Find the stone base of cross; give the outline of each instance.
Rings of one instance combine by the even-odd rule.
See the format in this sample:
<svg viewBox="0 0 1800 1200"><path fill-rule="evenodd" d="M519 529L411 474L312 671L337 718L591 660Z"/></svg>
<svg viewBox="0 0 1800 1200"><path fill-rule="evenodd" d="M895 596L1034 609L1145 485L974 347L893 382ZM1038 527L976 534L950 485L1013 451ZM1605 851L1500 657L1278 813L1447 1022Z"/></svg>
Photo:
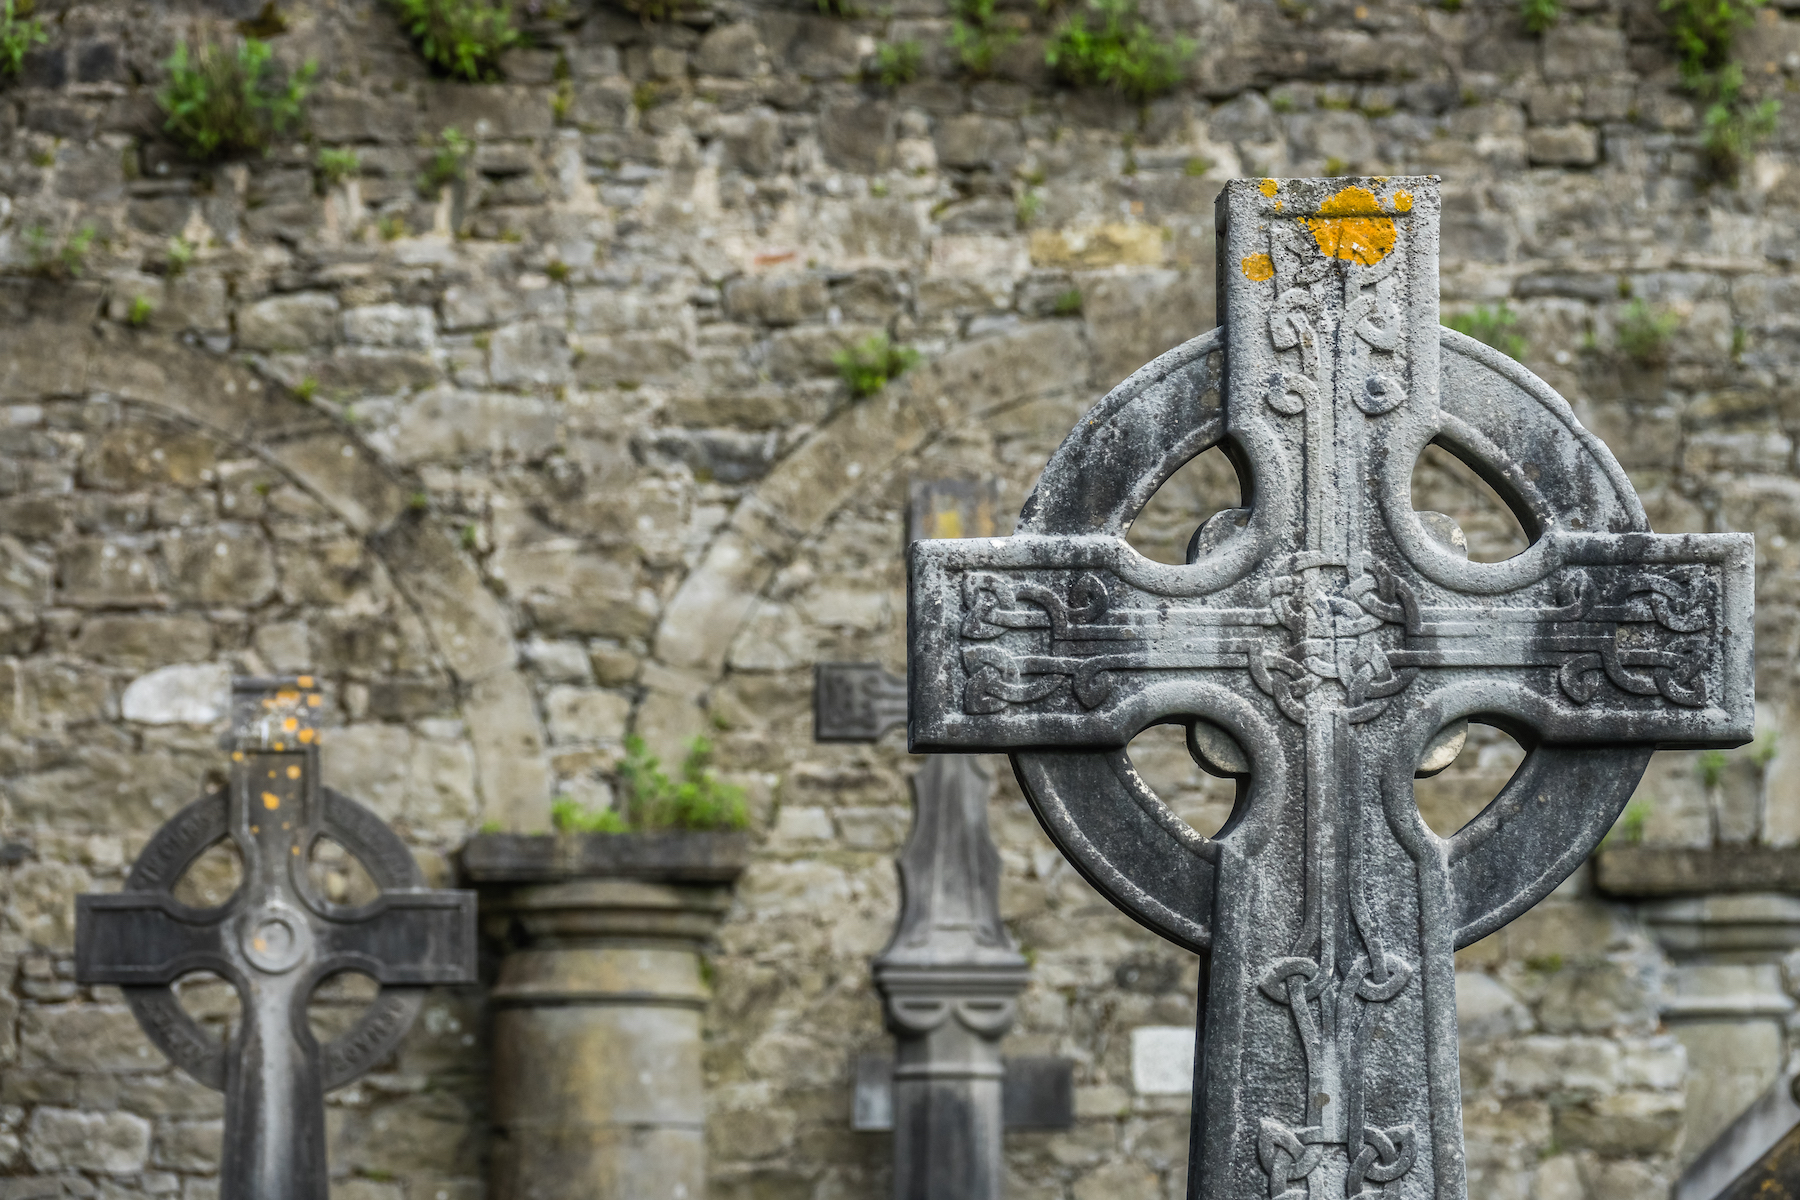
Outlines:
<svg viewBox="0 0 1800 1200"><path fill-rule="evenodd" d="M913 751L1005 751L1046 829L1090 882L1145 926L1206 956L1188 1193L1196 1200L1320 1200L1351 1197L1463 1200L1465 1189L1452 954L1538 902L1578 866L1619 815L1655 747L1737 746L1753 735L1752 542L1748 535L1656 536L1624 472L1554 391L1514 361L1437 323L1438 181L1418 178L1233 181L1218 198L1220 328L1171 351L1127 379L1086 415L1048 463L1012 537L915 542L910 554L909 735ZM1412 780L1471 717L1507 728L1530 753L1488 808L1449 839L1432 833L1413 804ZM1471 563L1444 518L1411 509L1412 467L1428 443L1458 455L1509 501L1534 543L1505 563ZM1129 524L1175 469L1215 445L1237 465L1246 505L1197 529L1185 565L1151 563L1124 541ZM1138 777L1123 747L1154 723L1182 723L1203 766L1241 779L1235 812L1214 838L1190 829Z"/></svg>
<svg viewBox="0 0 1800 1200"><path fill-rule="evenodd" d="M408 848L372 811L319 783L320 693L309 676L295 678L234 680L230 784L184 808L151 838L119 893L77 897L76 975L83 984L118 984L148 1037L194 1079L227 1095L219 1195L225 1200L326 1200L328 1189L323 1096L381 1063L410 1028L429 985L475 982L476 909L474 892L428 890ZM351 1028L321 1046L310 1035L305 1006L314 990L332 976L353 970L376 979L382 991ZM198 970L218 973L236 988L241 1002L241 1024L228 1046L207 1035L182 1008L171 985ZM244 881L225 905L194 910L175 899L173 889L195 858L229 837L242 853ZM360 907L339 906L316 893L307 876L312 848L323 836L335 839L362 863L381 893Z"/></svg>

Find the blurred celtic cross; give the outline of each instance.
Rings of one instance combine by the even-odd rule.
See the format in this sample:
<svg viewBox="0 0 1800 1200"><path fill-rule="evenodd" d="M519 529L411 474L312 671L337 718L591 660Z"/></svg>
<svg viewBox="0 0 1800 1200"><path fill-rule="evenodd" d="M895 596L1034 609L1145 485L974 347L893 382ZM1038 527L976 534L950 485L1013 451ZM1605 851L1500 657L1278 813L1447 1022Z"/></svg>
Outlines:
<svg viewBox="0 0 1800 1200"><path fill-rule="evenodd" d="M76 970L81 983L119 985L148 1037L195 1080L227 1094L220 1193L224 1200L325 1200L328 1189L323 1096L381 1063L410 1028L429 985L475 981L475 893L427 889L408 847L372 812L319 782L320 693L309 676L292 679L237 678L233 685L230 780L226 788L189 804L152 837L118 894L78 896ZM351 1028L321 1045L310 1034L306 1006L318 985L343 972L363 973L382 985L379 994ZM216 973L237 989L243 1016L227 1046L207 1034L182 1007L171 985L198 970ZM172 891L196 858L229 838L243 859L243 883L225 904L209 910L178 902ZM329 836L359 860L380 891L371 901L350 908L317 894L307 875L314 845Z"/></svg>
<svg viewBox="0 0 1800 1200"><path fill-rule="evenodd" d="M1089 880L1145 926L1206 955L1188 1195L1208 1200L1465 1197L1452 953L1527 910L1574 870L1619 814L1656 746L1739 745L1752 735L1752 540L1746 535L1656 536L1620 466L1548 386L1507 357L1437 324L1438 183L1434 177L1231 182L1218 199L1220 328L1154 360L1100 401L1051 458L1011 537L917 542L910 553L910 740L914 751L1007 751L1044 825ZM1412 465L1430 442L1466 461L1516 509L1533 545L1505 563L1472 563L1453 520L1411 508ZM1486 810L1451 838L1434 835L1414 807L1411 779L1453 759L1470 717L1502 725L1530 749L1518 773ZM1183 566L1149 562L1123 540L1131 521L1177 467L1217 444L1237 466L1246 501L1197 528ZM1241 781L1233 815L1213 838L1187 827L1135 773L1123 747L1148 724L1180 722L1201 765Z"/></svg>

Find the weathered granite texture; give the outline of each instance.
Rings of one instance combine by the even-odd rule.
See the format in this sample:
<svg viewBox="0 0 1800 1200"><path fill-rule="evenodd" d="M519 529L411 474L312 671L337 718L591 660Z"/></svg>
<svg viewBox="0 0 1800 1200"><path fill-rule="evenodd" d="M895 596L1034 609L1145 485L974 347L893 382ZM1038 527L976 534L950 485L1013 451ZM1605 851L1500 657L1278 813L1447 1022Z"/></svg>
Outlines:
<svg viewBox="0 0 1800 1200"><path fill-rule="evenodd" d="M1141 363L1212 325L1212 195L1231 174L1319 175L1332 157L1358 172L1442 174L1444 311L1508 299L1530 344L1525 356L1617 453L1661 530L1757 530L1759 684L1773 755L1737 751L1716 772L1679 753L1654 762L1628 827L1649 844L1800 841L1800 710L1793 698L1800 551L1799 392L1800 123L1787 119L1738 189L1700 187L1695 104L1681 91L1653 3L1584 3L1539 39L1503 3L1315 5L1179 0L1146 8L1201 38L1196 84L1139 112L1105 94L1054 89L1036 64L1044 17L988 82L961 79L942 50L947 10L923 1L850 21L735 0L690 23L650 28L600 0L578 0L550 50L516 53L501 86L434 83L374 0L290 4L278 54L324 64L311 122L318 144L359 149L365 173L320 195L310 148L196 170L156 138L146 85L191 19L249 18L261 4L40 3L55 39L0 96L0 735L5 931L0 946L0 1196L210 1197L219 1130L217 1097L166 1072L115 993L72 983L72 895L117 887L146 838L218 763L214 700L230 671L320 670L333 704L323 767L406 835L432 885L449 883L446 855L484 822L541 829L553 793L601 801L627 728L667 753L708 728L723 772L751 789L757 846L713 955L706 1065L713 1192L717 1200L830 1200L885 1191L886 1140L848 1130L851 1059L886 1042L867 966L893 926L909 764L895 732L875 747L810 744L811 664L826 659L903 663L901 544L908 477L1000 476L1006 515L1079 413ZM1660 1029L1661 952L1627 904L1594 901L1581 880L1459 958L1471 1192L1504 1200L1639 1200L1672 1179L1686 1102L1684 1051ZM1190 1021L1196 965L1113 913L1054 853L1002 769L991 818L1005 873L1001 912L1035 966L1007 1052L1077 1059L1077 1129L1009 1137L1013 1200L1137 1200L1181 1194L1186 1103L1132 1091L1129 1029ZM350 1200L468 1200L483 1193L487 1044L479 993L437 993L394 1061L329 1100L331 1156ZM1133 530L1138 545L1172 562L1200 518L1239 499L1228 467L1210 457L1183 471ZM1516 747L1478 726L1464 759L1418 789L1441 831L1472 815L1518 762ZM1480 558L1524 542L1467 475L1433 457L1415 475L1415 506L1455 515ZM924 351L926 362L880 396L851 405L829 354L877 326ZM1215 829L1229 794L1156 730L1132 754L1200 828ZM1772 6L1743 46L1754 88L1781 91L1794 79L1797 14ZM101 235L77 280L35 279L27 230L93 222ZM478 141L471 179L444 199L416 196L429 141L453 124ZM1684 317L1658 362L1614 350L1627 289ZM882 37L929 43L922 79L890 93L849 79ZM169 271L172 236L199 247L183 272ZM223 1017L217 988L195 987L192 1002Z"/></svg>

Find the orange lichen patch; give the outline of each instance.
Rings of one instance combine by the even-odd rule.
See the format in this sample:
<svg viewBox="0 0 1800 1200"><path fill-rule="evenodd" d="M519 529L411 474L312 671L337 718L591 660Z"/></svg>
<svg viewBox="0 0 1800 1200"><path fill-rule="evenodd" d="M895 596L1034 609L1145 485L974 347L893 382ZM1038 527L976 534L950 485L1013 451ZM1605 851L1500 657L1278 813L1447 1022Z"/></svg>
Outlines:
<svg viewBox="0 0 1800 1200"><path fill-rule="evenodd" d="M1242 270L1246 277L1255 282L1270 280L1274 274L1274 266L1271 256L1266 253L1254 253L1243 258L1241 264Z"/></svg>
<svg viewBox="0 0 1800 1200"><path fill-rule="evenodd" d="M265 791L262 795L262 801L267 809L272 811L279 808L281 802L279 797L273 793Z"/></svg>
<svg viewBox="0 0 1800 1200"><path fill-rule="evenodd" d="M310 729L301 729L298 734L298 740L303 744L310 744L314 739L316 735L314 731Z"/></svg>
<svg viewBox="0 0 1800 1200"><path fill-rule="evenodd" d="M312 693L307 696L307 702L309 707L320 707L322 698L318 693Z"/></svg>
<svg viewBox="0 0 1800 1200"><path fill-rule="evenodd" d="M1396 238L1395 226L1391 217L1384 214L1377 197L1368 189L1354 184L1344 188L1321 204L1318 217L1303 219L1324 255L1369 266L1377 263L1394 249Z"/></svg>
<svg viewBox="0 0 1800 1200"><path fill-rule="evenodd" d="M298 721L296 717L289 716L283 720L282 727L284 732L295 732L298 728Z"/></svg>
<svg viewBox="0 0 1800 1200"><path fill-rule="evenodd" d="M296 682L301 689L309 689L313 687L313 678L309 675L303 675L298 677Z"/></svg>
<svg viewBox="0 0 1800 1200"><path fill-rule="evenodd" d="M233 751L231 755L232 762L240 762L244 761L244 754L240 751Z"/></svg>
<svg viewBox="0 0 1800 1200"><path fill-rule="evenodd" d="M301 775L301 768L296 765L292 765L287 768L287 776L291 779L299 779Z"/></svg>
<svg viewBox="0 0 1800 1200"><path fill-rule="evenodd" d="M1409 192L1403 190L1395 192L1392 199L1394 210L1401 213L1410 212L1413 202L1413 197Z"/></svg>
<svg viewBox="0 0 1800 1200"><path fill-rule="evenodd" d="M1265 197L1273 197L1275 196L1279 186L1278 182L1272 178L1264 178L1260 185L1260 190Z"/></svg>

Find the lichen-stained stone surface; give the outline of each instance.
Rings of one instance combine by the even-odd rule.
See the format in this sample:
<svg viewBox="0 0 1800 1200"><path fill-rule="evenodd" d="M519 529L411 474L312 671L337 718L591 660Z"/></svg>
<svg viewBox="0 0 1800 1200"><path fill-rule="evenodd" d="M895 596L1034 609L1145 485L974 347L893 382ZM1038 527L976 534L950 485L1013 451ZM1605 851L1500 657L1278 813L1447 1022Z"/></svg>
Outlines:
<svg viewBox="0 0 1800 1200"><path fill-rule="evenodd" d="M909 476L995 476L1008 514L1081 412L1138 366L1214 324L1212 196L1229 176L1434 173L1443 176L1442 308L1450 320L1506 303L1525 359L1617 454L1659 531L1756 531L1760 742L1717 760L1659 755L1616 836L1649 844L1800 843L1797 413L1800 124L1786 115L1732 188L1703 182L1700 118L1650 0L1584 0L1541 37L1525 33L1510 3L1167 1L1144 13L1199 40L1189 84L1145 107L1049 81L1040 52L1054 16L1002 2L1023 33L982 80L958 69L945 4L918 0L844 19L772 0L720 0L670 24L646 24L608 0L570 0L489 86L432 80L378 0L291 0L276 56L321 61L308 141L214 168L191 165L160 137L151 97L176 38L258 17L260 0L151 5L39 0L51 37L0 90L0 512L0 1196L210 1197L220 1126L216 1098L167 1069L114 993L72 982L72 896L117 888L146 837L221 768L205 679L316 669L334 705L323 770L407 837L433 886L449 882L448 854L482 823L541 829L553 794L603 803L628 729L668 756L705 729L722 772L750 789L758 848L713 957L707 1062L716 1200L835 1200L885 1191L887 1141L849 1132L851 1059L885 1043L867 964L892 930L909 771L898 731L874 747L811 744L809 698L816 660L904 662L902 543ZM1689 1146L1690 1063L1662 1019L1665 959L1631 907L1595 900L1583 876L1458 959L1470 1193L1499 1200L1635 1200L1660 1193ZM1186 1102L1133 1091L1129 1030L1192 1019L1196 965L1117 914L1060 859L996 761L1003 916L1035 968L1005 1052L1076 1059L1078 1127L1009 1137L1009 1194L1019 1200L1151 1200L1183 1194ZM486 1023L475 992L436 992L395 1059L329 1100L328 1135L343 1198L474 1200L485 1172ZM1455 516L1478 560L1523 549L1519 524L1456 459L1430 450L1414 471L1413 507ZM1210 453L1176 474L1129 533L1147 556L1176 562L1199 521L1241 499L1231 467ZM1481 809L1521 757L1511 740L1477 725L1460 760L1417 790L1427 823L1446 833ZM1216 830L1231 796L1158 727L1133 742L1133 759L1197 829ZM831 356L877 329L923 352L919 368L854 404ZM1800 13L1776 3L1741 42L1754 95L1786 94ZM417 185L449 126L475 143L466 178L433 196ZM921 76L893 89L859 77L881 41L922 43ZM320 147L356 150L361 171L334 185L313 169ZM190 1008L220 1027L231 1000L203 979L186 989ZM210 861L195 893L224 898L232 864ZM72 275L59 252L89 223L96 239ZM324 886L355 895L355 872L323 862ZM346 984L324 1022L368 1000ZM1666 338L1630 338L1673 313Z"/></svg>

